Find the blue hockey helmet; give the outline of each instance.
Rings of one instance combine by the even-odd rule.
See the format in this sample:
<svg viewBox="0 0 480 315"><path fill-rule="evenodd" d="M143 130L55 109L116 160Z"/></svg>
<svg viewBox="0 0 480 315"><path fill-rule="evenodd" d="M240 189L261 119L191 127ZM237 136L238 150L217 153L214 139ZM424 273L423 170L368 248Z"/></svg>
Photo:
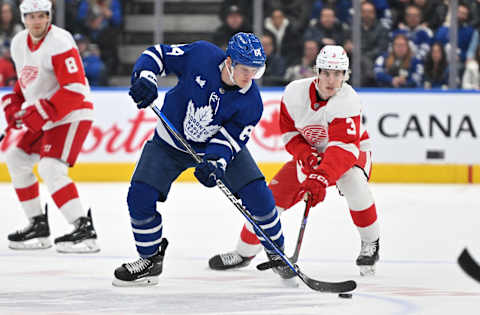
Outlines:
<svg viewBox="0 0 480 315"><path fill-rule="evenodd" d="M252 33L244 33L240 32L231 37L228 43L226 51L226 55L230 57L232 60L233 67L237 64L242 64L250 67L261 68L259 72L260 76L263 74L265 66L266 56L261 43L259 39ZM260 78L256 76L255 78Z"/></svg>

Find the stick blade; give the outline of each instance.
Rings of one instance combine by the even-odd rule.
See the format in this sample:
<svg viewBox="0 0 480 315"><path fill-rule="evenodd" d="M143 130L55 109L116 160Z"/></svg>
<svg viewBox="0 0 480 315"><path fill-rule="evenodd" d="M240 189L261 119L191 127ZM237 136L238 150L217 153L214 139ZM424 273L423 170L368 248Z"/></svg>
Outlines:
<svg viewBox="0 0 480 315"><path fill-rule="evenodd" d="M316 291L327 293L343 293L352 291L356 289L357 284L354 280L350 280L339 282L328 282L316 280L311 278L307 276L297 269L299 276L306 285L312 289Z"/></svg>
<svg viewBox="0 0 480 315"><path fill-rule="evenodd" d="M471 277L477 281L480 282L480 267L470 254L466 247L459 256L457 261L462 270Z"/></svg>

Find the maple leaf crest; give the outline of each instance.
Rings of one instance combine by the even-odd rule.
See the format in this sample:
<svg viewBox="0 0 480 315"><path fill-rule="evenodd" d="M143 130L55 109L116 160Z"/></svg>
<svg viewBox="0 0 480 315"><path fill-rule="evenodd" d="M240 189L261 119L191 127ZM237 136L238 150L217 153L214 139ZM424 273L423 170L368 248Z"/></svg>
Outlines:
<svg viewBox="0 0 480 315"><path fill-rule="evenodd" d="M277 110L273 112L273 113L270 117L270 119L262 119L259 124L260 126L263 130L263 136L266 138L278 136L282 135L281 134L281 133L279 122L280 112Z"/></svg>
<svg viewBox="0 0 480 315"><path fill-rule="evenodd" d="M219 130L221 126L215 125L209 125L213 120L213 114L211 106L206 106L195 108L194 104L191 99L188 104L186 116L184 122L184 132L187 139L197 142L204 142L213 135Z"/></svg>

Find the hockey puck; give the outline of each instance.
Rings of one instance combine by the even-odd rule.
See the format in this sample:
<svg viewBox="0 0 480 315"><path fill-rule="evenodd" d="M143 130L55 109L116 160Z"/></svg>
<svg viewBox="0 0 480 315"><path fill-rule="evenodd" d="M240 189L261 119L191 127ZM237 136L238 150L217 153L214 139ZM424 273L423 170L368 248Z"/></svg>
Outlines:
<svg viewBox="0 0 480 315"><path fill-rule="evenodd" d="M350 299L354 296L350 293L339 293L338 296L339 298L343 298Z"/></svg>

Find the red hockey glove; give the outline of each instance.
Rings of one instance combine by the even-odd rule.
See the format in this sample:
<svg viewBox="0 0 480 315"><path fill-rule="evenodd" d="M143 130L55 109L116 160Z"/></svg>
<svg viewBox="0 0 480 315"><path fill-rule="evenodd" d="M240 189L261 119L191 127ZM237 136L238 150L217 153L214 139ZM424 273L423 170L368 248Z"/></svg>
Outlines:
<svg viewBox="0 0 480 315"><path fill-rule="evenodd" d="M320 202L324 201L326 194L326 189L329 184L327 179L323 175L316 173L312 173L308 175L306 180L301 184L300 188L300 192L303 196L306 193L311 193L309 198L312 207L316 206Z"/></svg>
<svg viewBox="0 0 480 315"><path fill-rule="evenodd" d="M19 119L17 119L15 114L19 112L21 108L23 102L23 98L18 95L14 93L10 93L3 96L1 100L2 106L5 112L5 116L7 124L8 124L9 128L21 129L22 125L22 121Z"/></svg>
<svg viewBox="0 0 480 315"><path fill-rule="evenodd" d="M308 174L312 173L321 161L323 154L318 152L315 148L311 147L310 146L310 150L304 150L298 153L295 157L298 161L300 161L303 169L303 173Z"/></svg>
<svg viewBox="0 0 480 315"><path fill-rule="evenodd" d="M40 131L45 124L46 123L53 118L55 114L55 110L52 104L48 101L44 99L41 99L31 106L27 107L27 108L21 117L22 121L29 130L36 131Z"/></svg>

